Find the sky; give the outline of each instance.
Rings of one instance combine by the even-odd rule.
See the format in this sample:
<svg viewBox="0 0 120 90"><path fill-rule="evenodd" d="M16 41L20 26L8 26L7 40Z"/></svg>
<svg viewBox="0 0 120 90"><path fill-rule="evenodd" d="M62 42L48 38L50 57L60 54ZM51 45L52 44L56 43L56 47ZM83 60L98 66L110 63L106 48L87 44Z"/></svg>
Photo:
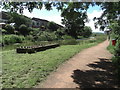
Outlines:
<svg viewBox="0 0 120 90"><path fill-rule="evenodd" d="M100 17L102 15L103 11L101 10L100 6L95 6L95 7L92 7L92 6L89 7L88 11L87 11L88 19L90 19L90 21L88 23L85 23L86 26L90 26L92 29L93 32L104 32L99 30L99 28L98 29L95 29L95 27L94 27L94 21L93 20L94 17ZM100 27L98 26L98 27Z"/></svg>
<svg viewBox="0 0 120 90"><path fill-rule="evenodd" d="M62 25L61 22L62 16L61 18L61 14L60 16L61 12L54 8L52 9L54 10L48 11L43 7L43 9L42 10L34 9L32 13L31 14L28 10L24 10L24 13L23 14L29 17L33 18L34 17L47 20L49 21L53 21L58 24ZM99 6L93 6L95 7L90 6L87 12L88 18L90 21L87 23L85 23L86 26L90 26L93 32L104 32L99 30L100 29L95 29L94 24L93 18L96 17L100 17L103 11L101 10Z"/></svg>

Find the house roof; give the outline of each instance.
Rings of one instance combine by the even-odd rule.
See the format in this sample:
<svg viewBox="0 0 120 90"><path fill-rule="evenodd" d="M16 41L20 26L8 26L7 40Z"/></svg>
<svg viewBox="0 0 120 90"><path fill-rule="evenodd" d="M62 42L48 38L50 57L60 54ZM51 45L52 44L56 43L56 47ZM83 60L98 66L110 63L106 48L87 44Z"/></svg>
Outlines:
<svg viewBox="0 0 120 90"><path fill-rule="evenodd" d="M32 20L39 21L50 22L48 21L43 19L35 18L33 16Z"/></svg>
<svg viewBox="0 0 120 90"><path fill-rule="evenodd" d="M39 21L50 22L50 21L42 19L36 18L33 17L32 20ZM63 26L56 23L57 26L63 28Z"/></svg>

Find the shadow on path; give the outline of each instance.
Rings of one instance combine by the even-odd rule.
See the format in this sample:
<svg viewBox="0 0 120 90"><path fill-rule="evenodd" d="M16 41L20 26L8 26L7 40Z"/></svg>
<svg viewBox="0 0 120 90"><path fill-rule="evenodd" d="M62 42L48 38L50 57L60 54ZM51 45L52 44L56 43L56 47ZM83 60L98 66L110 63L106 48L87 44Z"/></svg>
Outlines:
<svg viewBox="0 0 120 90"><path fill-rule="evenodd" d="M117 78L116 80L114 73L112 72L114 72L114 68L112 64L109 59L103 58L99 58L100 61L99 62L95 62L87 65L88 67L92 67L90 68L92 69L83 71L78 69L73 71L73 75L71 76L74 80L75 83L79 85L78 89L79 88L83 88L81 89L88 88L118 88L117 84L118 84Z"/></svg>

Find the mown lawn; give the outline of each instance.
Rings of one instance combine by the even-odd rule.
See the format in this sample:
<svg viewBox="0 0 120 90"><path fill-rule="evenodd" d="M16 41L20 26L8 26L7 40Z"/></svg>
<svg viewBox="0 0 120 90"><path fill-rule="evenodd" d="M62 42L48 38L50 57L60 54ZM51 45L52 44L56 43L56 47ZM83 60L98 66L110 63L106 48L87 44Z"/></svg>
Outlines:
<svg viewBox="0 0 120 90"><path fill-rule="evenodd" d="M92 46L97 45L97 42L88 42L78 45L65 45L52 49L47 50L45 51L39 52L32 54L17 54L15 51L15 50L6 51L2 52L2 68L3 66L2 80L3 88L14 88L12 87L21 88L25 88L29 87L29 88L34 86L39 83L46 78L46 76L50 74L50 72L54 71L60 64L67 60L74 55L80 51L84 49Z"/></svg>

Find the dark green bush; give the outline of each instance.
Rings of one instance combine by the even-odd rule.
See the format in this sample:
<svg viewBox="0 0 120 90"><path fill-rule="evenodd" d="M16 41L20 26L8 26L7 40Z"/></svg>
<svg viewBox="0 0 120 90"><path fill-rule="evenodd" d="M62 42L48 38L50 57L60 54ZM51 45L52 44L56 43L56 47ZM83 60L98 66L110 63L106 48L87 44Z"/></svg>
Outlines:
<svg viewBox="0 0 120 90"><path fill-rule="evenodd" d="M8 24L6 26L5 24L5 29L7 32L7 34L14 34L14 32L15 28L12 26Z"/></svg>
<svg viewBox="0 0 120 90"><path fill-rule="evenodd" d="M4 29L2 29L0 28L2 32L2 34L7 34L7 31Z"/></svg>
<svg viewBox="0 0 120 90"><path fill-rule="evenodd" d="M85 37L81 36L78 36L78 39L83 39Z"/></svg>
<svg viewBox="0 0 120 90"><path fill-rule="evenodd" d="M42 34L36 37L38 37L38 41L50 41L57 40L57 35L56 37L55 33L52 33L44 31L45 32L40 33Z"/></svg>
<svg viewBox="0 0 120 90"><path fill-rule="evenodd" d="M24 35L24 36L28 35L30 31L29 31L27 26L23 24L21 26L20 24L19 30L20 34Z"/></svg>
<svg viewBox="0 0 120 90"><path fill-rule="evenodd" d="M109 46L106 48L113 54L115 55L112 57L112 62L116 68L115 71L116 74L118 78L119 81L120 79L120 41L118 39L117 42L115 46L112 46L112 42L110 42Z"/></svg>
<svg viewBox="0 0 120 90"><path fill-rule="evenodd" d="M114 50L114 55L116 56L120 56L120 41L118 39Z"/></svg>
<svg viewBox="0 0 120 90"><path fill-rule="evenodd" d="M74 38L68 35L64 35L63 37L62 35L62 39L66 40L69 39L74 39Z"/></svg>
<svg viewBox="0 0 120 90"><path fill-rule="evenodd" d="M59 36L62 36L66 34L64 29L57 29L57 31L55 31L55 34Z"/></svg>
<svg viewBox="0 0 120 90"><path fill-rule="evenodd" d="M47 25L48 29L51 31L55 31L59 28L56 23L52 22L49 22Z"/></svg>
<svg viewBox="0 0 120 90"><path fill-rule="evenodd" d="M112 61L115 67L116 67L115 72L119 80L120 80L120 56L116 56L112 58Z"/></svg>
<svg viewBox="0 0 120 90"><path fill-rule="evenodd" d="M4 35L3 38L2 42L7 45L17 43L22 43L23 41L24 40L25 40L24 36L12 35Z"/></svg>
<svg viewBox="0 0 120 90"><path fill-rule="evenodd" d="M26 35L26 40L34 42L34 37L32 35L28 35L27 37Z"/></svg>

